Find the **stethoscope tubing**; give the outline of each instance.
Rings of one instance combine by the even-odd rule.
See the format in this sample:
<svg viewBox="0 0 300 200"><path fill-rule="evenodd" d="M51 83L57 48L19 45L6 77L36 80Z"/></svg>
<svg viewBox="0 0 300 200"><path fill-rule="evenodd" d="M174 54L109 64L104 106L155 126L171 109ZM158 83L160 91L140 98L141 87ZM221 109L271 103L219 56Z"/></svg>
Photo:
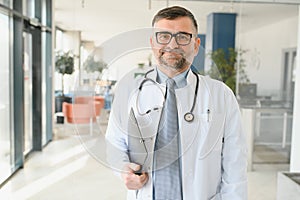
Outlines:
<svg viewBox="0 0 300 200"><path fill-rule="evenodd" d="M190 122L192 122L194 118L194 114L193 113L197 99L198 94L199 82L199 78L197 73L193 71L192 72L196 77L196 83L194 95L193 103L190 111L184 115L184 117L185 121ZM137 110L138 114L143 115L145 115L151 112L151 110L147 110L145 113L141 113L138 107L138 105L139 93L141 92L143 87L145 83L149 81L158 86L159 87L157 82L152 79L147 77L148 74L154 71L154 69L151 69L145 73L143 81L140 84L138 88L138 90L139 90L137 95L136 102ZM161 91L164 97L164 101L165 103L166 96L166 92L164 96L162 89L160 88L159 88ZM160 108L158 108L153 108L153 110L156 110ZM164 102L163 105L164 107Z"/></svg>

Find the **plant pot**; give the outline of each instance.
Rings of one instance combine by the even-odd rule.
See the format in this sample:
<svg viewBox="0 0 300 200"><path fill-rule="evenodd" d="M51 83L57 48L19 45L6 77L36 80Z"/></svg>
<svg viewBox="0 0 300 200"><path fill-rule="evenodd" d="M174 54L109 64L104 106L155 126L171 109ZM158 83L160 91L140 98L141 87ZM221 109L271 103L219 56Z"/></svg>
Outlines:
<svg viewBox="0 0 300 200"><path fill-rule="evenodd" d="M56 120L57 124L64 124L64 116L57 116L57 119Z"/></svg>
<svg viewBox="0 0 300 200"><path fill-rule="evenodd" d="M65 102L72 103L72 99L71 97L63 96L59 96L55 97L55 113L60 112L62 112L62 106L63 102Z"/></svg>
<svg viewBox="0 0 300 200"><path fill-rule="evenodd" d="M55 113L59 113L61 114L57 114L56 118L56 122L59 124L64 124L64 117L62 113L62 106L63 102L65 102L72 103L72 99L71 97L63 96L58 96L56 97L55 98Z"/></svg>

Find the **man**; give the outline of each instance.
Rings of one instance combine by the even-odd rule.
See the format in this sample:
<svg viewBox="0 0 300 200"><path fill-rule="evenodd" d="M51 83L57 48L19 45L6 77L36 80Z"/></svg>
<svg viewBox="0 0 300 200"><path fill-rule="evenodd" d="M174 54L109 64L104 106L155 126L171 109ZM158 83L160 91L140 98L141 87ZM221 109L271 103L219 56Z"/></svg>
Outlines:
<svg viewBox="0 0 300 200"><path fill-rule="evenodd" d="M153 52L157 62L157 67L149 71L143 79L133 80L127 76L119 81L109 122L106 136L108 148L108 159L114 168L121 166L120 173L125 185L128 189L128 199L135 199L208 200L215 199L242 200L247 199L246 152L246 145L245 136L242 131L239 108L232 91L222 83L193 73L190 69L193 59L197 54L200 44L200 40L197 36L197 23L192 13L184 8L178 6L174 6L159 11L155 16L152 23L154 31L150 40ZM139 156L143 156L145 151L145 160L141 161ZM140 141L141 150L137 147L139 143L134 140ZM135 129L129 128L136 125Z"/></svg>

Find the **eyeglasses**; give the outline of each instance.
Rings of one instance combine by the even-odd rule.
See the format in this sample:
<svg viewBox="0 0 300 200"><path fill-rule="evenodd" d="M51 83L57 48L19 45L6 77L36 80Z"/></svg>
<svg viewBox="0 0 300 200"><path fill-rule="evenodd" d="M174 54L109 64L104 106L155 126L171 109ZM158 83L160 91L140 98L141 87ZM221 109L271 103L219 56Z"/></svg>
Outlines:
<svg viewBox="0 0 300 200"><path fill-rule="evenodd" d="M156 37L156 40L158 44L166 45L169 44L173 37L174 37L177 44L180 45L184 46L190 44L193 34L184 32L180 32L172 34L173 33L167 32L157 32L155 33Z"/></svg>

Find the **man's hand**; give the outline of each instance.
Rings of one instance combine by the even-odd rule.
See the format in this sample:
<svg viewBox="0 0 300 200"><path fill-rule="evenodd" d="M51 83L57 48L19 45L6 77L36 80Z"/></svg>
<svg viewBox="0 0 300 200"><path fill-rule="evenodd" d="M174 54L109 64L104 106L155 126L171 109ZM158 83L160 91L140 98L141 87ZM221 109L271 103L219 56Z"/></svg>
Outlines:
<svg viewBox="0 0 300 200"><path fill-rule="evenodd" d="M140 175L135 174L135 171L137 171L140 169L140 165L138 165L134 163L129 163L125 166L124 171L122 174L122 178L124 182L127 189L132 190L137 190L143 187L144 185L148 180L148 174L144 172L140 173L142 174Z"/></svg>

